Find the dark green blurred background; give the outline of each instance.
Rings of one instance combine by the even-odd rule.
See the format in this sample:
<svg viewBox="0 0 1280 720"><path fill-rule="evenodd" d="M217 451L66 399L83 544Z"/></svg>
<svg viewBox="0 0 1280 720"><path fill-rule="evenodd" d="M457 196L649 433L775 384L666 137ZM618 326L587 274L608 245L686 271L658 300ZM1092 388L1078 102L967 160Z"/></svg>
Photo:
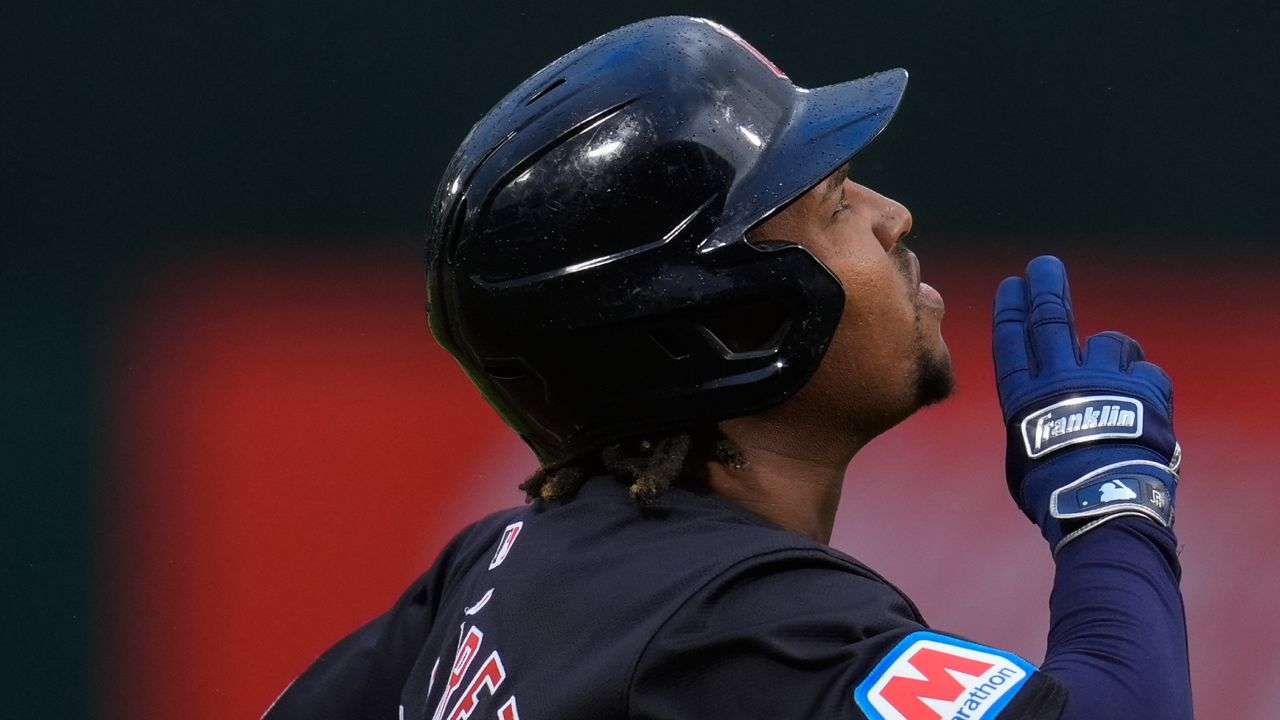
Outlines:
<svg viewBox="0 0 1280 720"><path fill-rule="evenodd" d="M667 13L704 14L736 29L803 85L823 85L899 65L913 74L905 105L885 136L860 157L854 176L911 207L922 246L934 235L973 240L964 252L1026 255L1011 244L1028 236L1069 237L1102 255L1119 246L1158 262L1230 255L1249 263L1274 262L1280 215L1272 176L1279 161L1280 4L1145 2L797 2L600 3L275 2L90 3L65 1L11 5L3 9L2 231L4 244L3 463L7 491L3 517L3 718L95 716L93 653L104 420L102 364L112 349L112 327L151 268L191 262L233 246L257 251L375 247L417 263L427 201L452 150L473 122L519 80L574 45L628 21Z"/></svg>

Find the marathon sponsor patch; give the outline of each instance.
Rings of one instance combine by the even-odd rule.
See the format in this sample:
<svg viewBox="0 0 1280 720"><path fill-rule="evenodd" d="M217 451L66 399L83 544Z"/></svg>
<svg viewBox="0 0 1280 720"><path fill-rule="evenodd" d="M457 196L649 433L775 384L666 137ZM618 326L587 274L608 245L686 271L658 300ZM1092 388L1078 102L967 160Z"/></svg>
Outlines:
<svg viewBox="0 0 1280 720"><path fill-rule="evenodd" d="M869 720L981 720L994 718L1024 685L1036 668L1024 660L1008 652L928 631L919 631L904 637L854 690L855 701Z"/></svg>
<svg viewBox="0 0 1280 720"><path fill-rule="evenodd" d="M1133 398L1118 396L1090 396L1064 400L1029 414L1021 423L1021 430L1028 458L1037 458L1069 445L1109 438L1136 438L1142 436L1143 422L1143 405Z"/></svg>

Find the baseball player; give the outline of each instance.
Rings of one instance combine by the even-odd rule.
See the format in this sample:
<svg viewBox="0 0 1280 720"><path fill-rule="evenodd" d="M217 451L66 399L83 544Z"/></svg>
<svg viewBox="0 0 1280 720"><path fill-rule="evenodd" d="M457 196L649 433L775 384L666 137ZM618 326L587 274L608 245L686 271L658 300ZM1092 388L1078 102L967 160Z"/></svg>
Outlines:
<svg viewBox="0 0 1280 720"><path fill-rule="evenodd" d="M327 651L268 709L267 718L398 718L415 720L625 718L891 718L897 720L1188 718L1191 712L1186 636L1172 523L1180 453L1172 429L1171 380L1124 334L1105 333L1077 342L1064 267L1041 256L996 291L993 333L995 375L1008 433L1007 482L1016 504L1041 529L1056 565L1047 655L1039 666L1015 654L929 626L909 598L869 567L828 546L847 465L861 446L951 390L950 359L939 330L944 304L903 242L912 220L905 207L848 179L849 160L885 127L899 104L908 75L895 69L830 87L803 89L734 32L708 20L669 16L619 28L561 57L514 90L473 127L446 171L434 206L428 246L428 313L432 331L541 462L522 486L532 502L481 520L459 534L393 608Z"/></svg>

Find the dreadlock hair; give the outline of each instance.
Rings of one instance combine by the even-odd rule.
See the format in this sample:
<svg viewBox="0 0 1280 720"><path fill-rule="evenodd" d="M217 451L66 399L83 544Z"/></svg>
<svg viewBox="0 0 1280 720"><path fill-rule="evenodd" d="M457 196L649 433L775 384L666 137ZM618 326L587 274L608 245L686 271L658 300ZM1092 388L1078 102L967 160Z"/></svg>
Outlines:
<svg viewBox="0 0 1280 720"><path fill-rule="evenodd" d="M572 498L587 479L599 474L610 474L630 483L630 493L633 500L642 505L652 503L678 481L704 486L707 480L706 462L711 459L733 469L745 469L749 464L741 448L724 434L716 424L655 438L635 438L607 446L596 453L581 457L560 466L541 467L519 486L527 495L528 500L540 499L550 501Z"/></svg>

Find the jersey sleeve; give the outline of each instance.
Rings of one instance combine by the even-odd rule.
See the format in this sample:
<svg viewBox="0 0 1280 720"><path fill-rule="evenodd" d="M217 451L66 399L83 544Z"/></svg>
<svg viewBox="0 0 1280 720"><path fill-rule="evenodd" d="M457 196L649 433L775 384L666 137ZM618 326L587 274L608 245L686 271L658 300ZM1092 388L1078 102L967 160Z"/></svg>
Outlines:
<svg viewBox="0 0 1280 720"><path fill-rule="evenodd" d="M816 553L805 557L783 554L736 566L693 594L653 638L638 661L629 692L630 717L663 720L714 717L755 718L854 718L1001 720L1057 719L1067 699L1063 686L1014 654L927 629L902 595L878 578L860 575Z"/></svg>
<svg viewBox="0 0 1280 720"><path fill-rule="evenodd" d="M1050 602L1050 626L1044 670L1070 689L1070 699L1062 720L1145 717L1169 720L1190 720L1193 710L1185 615L1179 584L1181 572L1173 531L1142 517L1121 517L1074 540L1058 554L1054 587Z"/></svg>

